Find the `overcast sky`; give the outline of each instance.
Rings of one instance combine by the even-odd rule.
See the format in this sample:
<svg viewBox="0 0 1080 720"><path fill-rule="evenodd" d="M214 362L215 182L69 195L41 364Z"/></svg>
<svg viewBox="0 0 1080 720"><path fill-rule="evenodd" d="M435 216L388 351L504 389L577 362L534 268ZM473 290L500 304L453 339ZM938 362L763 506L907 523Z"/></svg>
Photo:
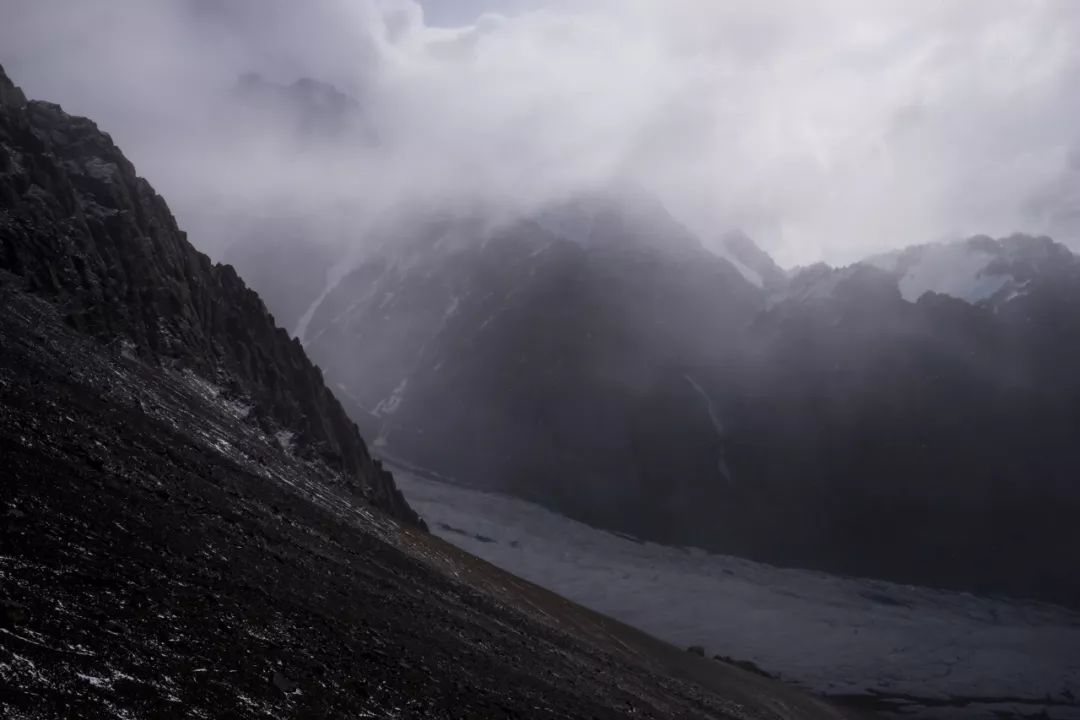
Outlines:
<svg viewBox="0 0 1080 720"><path fill-rule="evenodd" d="M1080 219L1080 3L1073 0L530 0L320 0L311 3L282 0L0 0L0 61L31 96L52 100L100 122L186 221L213 203L251 207L345 201L372 212L423 197L526 206L613 180L631 180L656 192L669 208L706 240L732 227L744 227L784 265L849 261L891 247L968 234L1053 231L1077 249ZM352 142L329 153L301 153L263 127L223 140L218 121L228 92L241 74L252 70L282 83L308 76L329 82L357 99L376 142Z"/></svg>
<svg viewBox="0 0 1080 720"><path fill-rule="evenodd" d="M450 27L463 25L475 22L482 15L492 13L513 16L529 10L534 10L544 6L543 0L423 0L419 3L423 8L425 21L429 24L437 26Z"/></svg>

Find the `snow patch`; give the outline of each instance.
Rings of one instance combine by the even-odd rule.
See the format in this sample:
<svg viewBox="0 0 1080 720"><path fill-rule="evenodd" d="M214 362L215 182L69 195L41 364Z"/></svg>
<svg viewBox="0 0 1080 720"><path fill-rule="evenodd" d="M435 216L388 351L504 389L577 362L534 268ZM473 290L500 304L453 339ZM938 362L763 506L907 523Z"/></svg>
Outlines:
<svg viewBox="0 0 1080 720"><path fill-rule="evenodd" d="M293 334L302 344L307 342L307 331L314 316L318 309L325 300L339 285L353 267L354 263L351 259L346 259L333 267L327 272L325 285L322 290L303 314L299 320Z"/></svg>
<svg viewBox="0 0 1080 720"><path fill-rule="evenodd" d="M460 300L458 296L454 295L444 312L443 319L447 320L454 316L458 312L460 305Z"/></svg>
<svg viewBox="0 0 1080 720"><path fill-rule="evenodd" d="M392 304L396 296L396 291L383 292L383 296L379 304L376 309L380 310L388 307Z"/></svg>
<svg viewBox="0 0 1080 720"><path fill-rule="evenodd" d="M98 677L78 672L74 674L80 679L96 688L105 689L111 688L111 680L106 678Z"/></svg>
<svg viewBox="0 0 1080 720"><path fill-rule="evenodd" d="M725 437L723 425L716 412L712 399L700 384L689 375L685 373L684 377L697 393L702 397L712 425L721 444L720 455L718 459L718 471L729 484L734 484L734 478L724 453L724 444Z"/></svg>
<svg viewBox="0 0 1080 720"><path fill-rule="evenodd" d="M922 246L917 248L918 254L914 262L905 268L901 265L903 256L913 250L889 253L868 259L866 263L893 273L901 273L898 285L904 299L912 303L928 292L935 292L957 298L973 304L988 299L1003 289L1012 279L1011 275L993 274L986 271L996 256L986 249L964 242Z"/></svg>
<svg viewBox="0 0 1080 720"><path fill-rule="evenodd" d="M238 400L222 400L220 403L226 414L238 420L247 419L250 415L255 406Z"/></svg>
<svg viewBox="0 0 1080 720"><path fill-rule="evenodd" d="M722 248L713 250L716 254L731 263L740 274L750 283L760 288L764 288L764 281L761 274L745 264L731 253Z"/></svg>
<svg viewBox="0 0 1080 720"><path fill-rule="evenodd" d="M404 378L386 399L385 398L378 403L372 411L372 414L376 416L385 416L394 414L399 408L404 398L404 393L408 385L408 379Z"/></svg>
<svg viewBox="0 0 1080 720"><path fill-rule="evenodd" d="M277 443L282 450L287 453L293 453L294 445L295 434L291 431L283 430L275 433L274 437Z"/></svg>
<svg viewBox="0 0 1080 720"><path fill-rule="evenodd" d="M113 182L119 173L119 168L116 164L97 157L92 157L85 162L85 169L87 174L92 178L106 182Z"/></svg>

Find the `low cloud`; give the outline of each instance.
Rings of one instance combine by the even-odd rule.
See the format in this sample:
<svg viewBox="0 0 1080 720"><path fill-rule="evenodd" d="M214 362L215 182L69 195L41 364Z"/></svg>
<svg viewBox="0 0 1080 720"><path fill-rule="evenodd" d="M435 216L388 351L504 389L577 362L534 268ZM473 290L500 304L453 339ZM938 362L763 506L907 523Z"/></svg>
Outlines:
<svg viewBox="0 0 1080 720"><path fill-rule="evenodd" d="M846 262L886 248L976 233L1051 232L1078 248L1080 149L1080 5L1068 0L950 0L939 2L832 0L737 2L709 0L537 0L512 3L513 13L484 12L475 1L454 14L452 0L430 21L421 5L407 0L238 1L4 0L0 60L29 93L98 120L171 203L195 242L216 255L227 240L229 226L214 219L236 213L338 214L327 234L362 237L366 222L393 210L437 202L517 210L619 179L649 188L706 241L735 226L743 227L783 263ZM305 76L328 83L357 101L357 111L344 128L312 141L281 122L272 108L237 111L236 86L247 72L284 87Z"/></svg>

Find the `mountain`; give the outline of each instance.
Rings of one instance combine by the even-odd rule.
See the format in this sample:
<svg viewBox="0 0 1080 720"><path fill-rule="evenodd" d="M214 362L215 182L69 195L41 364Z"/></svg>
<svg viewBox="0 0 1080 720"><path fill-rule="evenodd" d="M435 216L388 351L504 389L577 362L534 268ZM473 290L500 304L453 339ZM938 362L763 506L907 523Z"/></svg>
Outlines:
<svg viewBox="0 0 1080 720"><path fill-rule="evenodd" d="M1024 294L1032 283L1040 283L1075 271L1077 260L1071 251L1047 237L1034 237L1017 234L1010 237L996 240L986 236L979 236L961 241L914 246L904 250L868 258L867 263L881 268L896 276L903 298L913 302L929 291L944 294L975 304L1002 304Z"/></svg>
<svg viewBox="0 0 1080 720"><path fill-rule="evenodd" d="M138 357L185 365L251 405L253 416L265 423L275 423L295 434L297 447L341 471L354 492L371 498L375 505L408 522L418 522L389 477L370 456L361 437L298 343L277 326L257 295L243 284L231 266L214 265L187 242L161 197L134 170L109 137L88 120L66 115L58 106L37 102L27 104L10 83L5 93L4 155L0 155L0 200L3 204L0 268L20 277L29 291L43 294L63 305L65 321L76 330L105 337L124 337Z"/></svg>
<svg viewBox="0 0 1080 720"><path fill-rule="evenodd" d="M511 222L493 223L465 215L429 219L386 239L315 304L303 340L380 454L484 488L510 492L588 523L664 543L689 544L768 562L950 588L1080 603L1080 585L1058 553L1080 540L1071 518L1080 508L1079 384L1073 368L1080 359L1080 276L1076 256L1047 238L1020 236L914 248L840 269L821 265L786 274L745 235L730 233L717 251L709 252L657 202L635 190L585 194Z"/></svg>
<svg viewBox="0 0 1080 720"><path fill-rule="evenodd" d="M712 547L784 564L940 587L1050 599L1074 605L1080 600L1080 586L1066 570L1060 553L1079 539L1070 518L1080 507L1077 400L1080 388L1071 369L1079 358L1080 263L1066 249L1046 239L1018 236L997 241L978 238L955 247L933 246L901 255L901 263L882 270L880 260L838 269L820 265L797 272L752 321L740 342L744 353L735 370L723 372L720 406L727 430L727 461L744 483L731 512L716 511L728 537ZM954 262L957 254L982 256L993 250L980 270ZM939 278L922 294L910 292L914 279Z"/></svg>
<svg viewBox="0 0 1080 720"><path fill-rule="evenodd" d="M363 135L370 132L364 120L363 111L360 102L328 83L305 77L288 84L273 82L256 73L248 73L241 76L233 89L231 111L239 117L234 119L242 125L259 127L271 123L288 136L305 143L338 139L346 133L353 132ZM368 134L367 140L373 140L373 135Z"/></svg>
<svg viewBox="0 0 1080 720"><path fill-rule="evenodd" d="M1065 570L1059 552L1077 541L1070 517L1078 509L1077 386L1070 369L1078 339L1074 317L1080 283L1048 283L1041 291L1011 300L1001 309L930 292L911 303L903 298L894 276L871 265L840 269L816 268L792 278L795 296L773 305L755 320L747 360L736 377L729 400L731 465L753 481L739 518L749 539L757 522L784 528L767 552L786 563L937 586L1047 598L1075 604L1078 586Z"/></svg>
<svg viewBox="0 0 1080 720"><path fill-rule="evenodd" d="M857 715L729 664L697 657L513 577L430 536L323 382L321 373L229 266L214 265L190 245L161 199L95 124L47 103L28 101L0 70L0 510L0 717L353 717L376 716L503 718L731 717L836 720Z"/></svg>
<svg viewBox="0 0 1080 720"><path fill-rule="evenodd" d="M696 365L723 365L742 323L763 303L763 293L728 262L709 253L660 207L629 209L608 196L492 228L470 218L446 219L420 227L411 240L399 240L346 276L324 299L312 316L304 339L364 431L385 452L480 485L505 488L547 502L593 522L628 529L655 522L684 523L684 510L718 502L727 487L721 466L722 444L709 399L696 382ZM553 217L584 233L556 236Z"/></svg>

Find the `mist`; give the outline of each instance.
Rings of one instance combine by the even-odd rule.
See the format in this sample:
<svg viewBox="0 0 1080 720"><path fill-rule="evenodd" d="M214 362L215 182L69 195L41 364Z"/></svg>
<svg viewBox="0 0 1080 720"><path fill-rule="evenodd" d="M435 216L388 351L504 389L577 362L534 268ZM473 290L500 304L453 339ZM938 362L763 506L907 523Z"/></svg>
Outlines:
<svg viewBox="0 0 1080 720"><path fill-rule="evenodd" d="M0 717L57 714L360 715L603 717L781 716L787 718L1080 717L1080 580L1069 555L1080 534L1080 0L0 0L0 466L4 467L0 611Z"/></svg>
<svg viewBox="0 0 1080 720"><path fill-rule="evenodd" d="M373 226L418 208L478 208L493 215L528 213L542 204L615 182L629 182L651 191L707 244L732 228L743 228L782 265L850 262L894 247L973 234L1048 233L1076 249L1078 201L1069 189L1080 170L1080 84L1080 7L1069 1L952 0L948 2L617 0L416 3L408 0L323 0L319 2L175 0L150 3L134 0L71 3L63 0L2 0L0 60L32 97L49 98L98 121L168 201L198 248L220 258L237 217L318 217L314 240L361 244ZM339 127L311 132L277 107L238 100L238 83L250 72L272 87L287 87L304 77L328 84L349 99Z"/></svg>

